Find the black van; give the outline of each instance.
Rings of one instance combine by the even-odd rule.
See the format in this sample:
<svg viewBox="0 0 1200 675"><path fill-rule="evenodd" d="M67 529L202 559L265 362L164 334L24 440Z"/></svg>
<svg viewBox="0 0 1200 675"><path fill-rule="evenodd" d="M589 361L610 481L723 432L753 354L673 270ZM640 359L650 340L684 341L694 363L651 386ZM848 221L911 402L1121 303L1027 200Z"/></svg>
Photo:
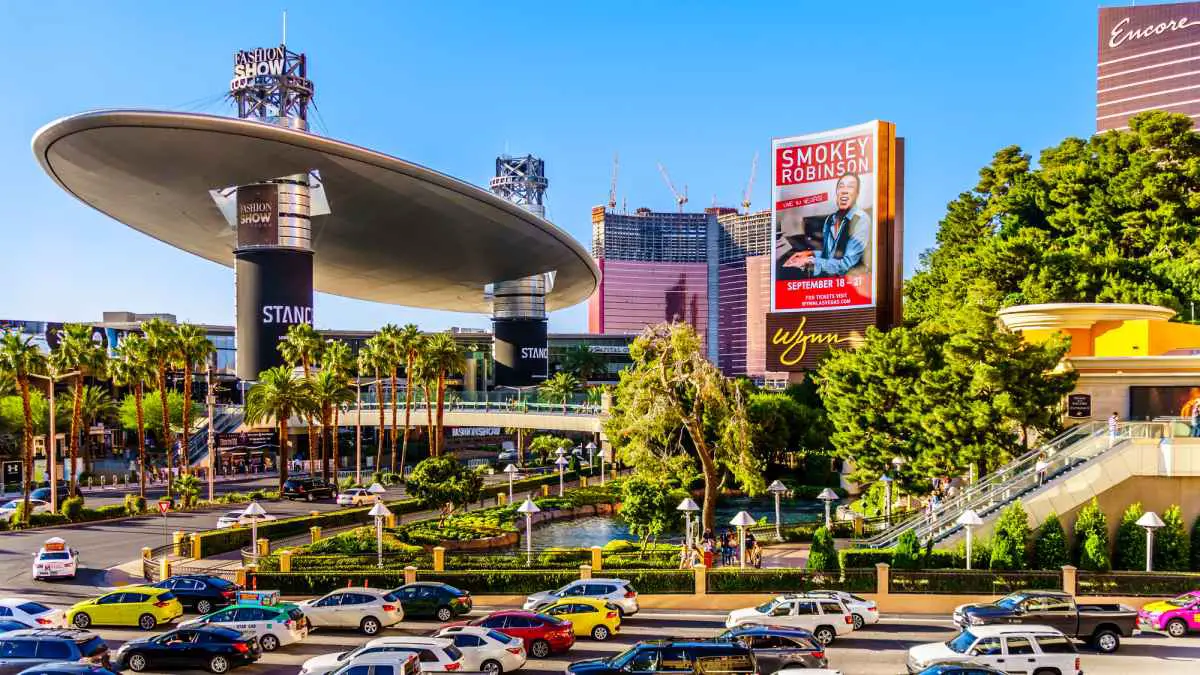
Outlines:
<svg viewBox="0 0 1200 675"><path fill-rule="evenodd" d="M282 496L290 500L303 499L310 501L320 498L335 498L337 491L336 485L317 477L288 478L284 484Z"/></svg>
<svg viewBox="0 0 1200 675"><path fill-rule="evenodd" d="M755 675L757 668L755 658L750 649L742 644L726 640L655 640L639 642L624 652L613 657L578 661L569 665L566 671L567 675L620 675L629 673L646 675L659 672L688 673L695 675Z"/></svg>

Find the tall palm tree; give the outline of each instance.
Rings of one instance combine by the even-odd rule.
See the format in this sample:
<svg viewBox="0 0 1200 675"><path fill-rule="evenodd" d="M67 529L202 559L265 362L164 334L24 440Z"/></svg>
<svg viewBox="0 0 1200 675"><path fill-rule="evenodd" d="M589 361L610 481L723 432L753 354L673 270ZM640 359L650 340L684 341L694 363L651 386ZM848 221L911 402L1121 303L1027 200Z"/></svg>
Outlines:
<svg viewBox="0 0 1200 675"><path fill-rule="evenodd" d="M11 373L0 371L0 398L16 394L16 384Z"/></svg>
<svg viewBox="0 0 1200 675"><path fill-rule="evenodd" d="M50 355L50 363L59 370L64 372L77 370L78 374L73 378L72 409L69 443L68 477L70 494L75 494L77 476L76 467L79 460L80 440L85 430L81 427L84 380L86 376L103 377L107 358L107 354L103 348L92 340L92 327L82 324L67 323L62 328L62 338L57 349ZM54 453L48 450L48 462L54 461ZM56 445L52 442L46 446L51 450Z"/></svg>
<svg viewBox="0 0 1200 675"><path fill-rule="evenodd" d="M184 434L181 472L191 473L190 458L188 454L192 430L192 396L193 372L196 367L205 364L216 352L215 346L208 338L205 330L193 324L184 323L178 326L176 346L178 360L183 370L184 402L182 417L182 425Z"/></svg>
<svg viewBox="0 0 1200 675"><path fill-rule="evenodd" d="M305 379L311 378L311 369L318 361L324 342L319 333L309 324L303 323L289 326L284 338L279 344L279 350L285 361L293 367L301 367ZM317 451L316 432L312 417L304 417L307 428L308 452L310 461L316 457Z"/></svg>
<svg viewBox="0 0 1200 675"><path fill-rule="evenodd" d="M383 353L386 359L386 365L385 370L389 373L390 387L390 400L391 420L389 438L389 446L391 453L391 468L395 470L398 433L397 415L398 411L398 368L403 359L400 349L400 337L401 331L399 327L390 323L383 326L378 333L384 348Z"/></svg>
<svg viewBox="0 0 1200 675"><path fill-rule="evenodd" d="M310 389L313 405L319 412L319 418L322 426L321 435L322 452L321 453L322 477L328 481L329 475L327 444L329 431L331 427L334 411L342 406L354 400L353 392L343 377L336 371L322 369L310 382Z"/></svg>
<svg viewBox="0 0 1200 675"><path fill-rule="evenodd" d="M387 347L379 334L367 339L359 354L359 373L367 372L374 373L376 401L378 413L377 446L374 466L376 471L381 470L382 464L384 436L385 432L383 377L388 362Z"/></svg>
<svg viewBox="0 0 1200 675"><path fill-rule="evenodd" d="M603 355L594 352L586 345L580 344L567 348L563 354L561 360L562 369L574 375L583 383L588 382L595 373L603 369L607 362Z"/></svg>
<svg viewBox="0 0 1200 675"><path fill-rule="evenodd" d="M543 382L539 389L541 394L550 401L560 401L562 405L562 410L565 415L567 403L580 387L580 381L574 375L566 372L558 372Z"/></svg>
<svg viewBox="0 0 1200 675"><path fill-rule="evenodd" d="M413 375L414 364L421 352L425 348L426 340L416 325L411 323L405 325L400 331L397 337L397 344L398 350L404 361L406 384L405 409L404 427L399 471L403 473L403 468L406 464L407 448L410 435L412 399L413 391ZM393 454L392 472L397 472Z"/></svg>
<svg viewBox="0 0 1200 675"><path fill-rule="evenodd" d="M122 339L117 349L117 357L111 364L113 379L116 384L123 387L131 388L135 402L137 423L139 495L144 498L146 488L145 451L144 386L153 382L154 370L149 354L148 344L144 338L135 334Z"/></svg>
<svg viewBox="0 0 1200 675"><path fill-rule="evenodd" d="M173 431L170 424L167 385L167 372L175 366L178 351L176 346L177 336L176 326L159 318L155 318L149 321L142 323L141 327L146 340L147 354L154 367L156 375L156 386L162 402L161 408L163 441L165 449L168 480L167 493L168 499L172 495L174 440Z"/></svg>
<svg viewBox="0 0 1200 675"><path fill-rule="evenodd" d="M426 347L428 353L430 364L436 374L437 428L437 456L442 453L444 446L444 411L446 380L447 376L459 374L465 370L465 356L451 334L443 332L431 336Z"/></svg>
<svg viewBox="0 0 1200 675"><path fill-rule="evenodd" d="M46 366L46 357L33 343L33 336L24 336L15 331L6 331L0 339L0 372L6 372L14 379L22 400L23 418L23 445L24 455L22 524L28 525L30 514L30 497L33 468L33 442L34 424L30 399L29 374L39 372Z"/></svg>
<svg viewBox="0 0 1200 675"><path fill-rule="evenodd" d="M83 390L81 411L82 427L85 431L98 422L109 421L117 417L118 407L105 387L87 385ZM91 451L85 448L84 457L85 470L90 472L94 470L94 457Z"/></svg>
<svg viewBox="0 0 1200 675"><path fill-rule="evenodd" d="M293 414L304 416L313 413L312 387L307 378L295 376L294 369L285 366L280 366L260 372L258 382L248 391L245 409L245 419L248 424L255 424L271 420L277 428L279 447L279 489L282 494L288 471L289 452L288 447L288 424Z"/></svg>
<svg viewBox="0 0 1200 675"><path fill-rule="evenodd" d="M356 365L355 359L349 344L339 339L328 339L325 344L321 359L322 368L337 374L341 381L348 386ZM333 417L332 452L331 456L336 470L339 456L339 444L340 414L343 406L339 405L333 409Z"/></svg>
<svg viewBox="0 0 1200 675"><path fill-rule="evenodd" d="M431 456L436 456L435 436L433 394L436 381L436 372L430 359L428 351L423 350L414 363L412 379L421 387L427 419L426 430L427 445Z"/></svg>

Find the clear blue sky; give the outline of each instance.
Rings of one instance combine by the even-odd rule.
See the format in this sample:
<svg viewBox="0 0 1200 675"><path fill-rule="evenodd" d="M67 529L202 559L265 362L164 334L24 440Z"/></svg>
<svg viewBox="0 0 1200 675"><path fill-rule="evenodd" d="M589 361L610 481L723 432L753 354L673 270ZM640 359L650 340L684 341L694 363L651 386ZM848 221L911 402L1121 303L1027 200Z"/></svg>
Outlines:
<svg viewBox="0 0 1200 675"><path fill-rule="evenodd" d="M1070 135L1085 136L1093 131L1097 4L1082 0L785 2L331 2L76 2L0 2L0 184L3 190L0 319L97 320L104 309L176 313L182 321L233 323L233 272L176 250L94 212L57 189L35 163L28 144L37 127L61 116L99 107L145 107L234 114L221 100L235 50L279 43L281 10L288 9L288 45L308 54L321 118L315 130L419 163L484 186L499 152L534 153L545 158L550 181L548 217L590 247L590 207L607 201L612 155L620 152L619 196L632 208L673 209L672 199L654 164L664 162L677 185L688 184L692 207L739 202L755 150L763 161L753 193L756 207L768 205L769 139L879 119L892 120L907 141L905 272L911 274L921 250L929 246L946 203L975 182L978 170L999 147L1017 143L1033 153ZM418 321L424 328L488 325L484 316L413 310L319 295L315 311L318 328L372 329L386 322ZM583 305L553 315L551 331L586 330Z"/></svg>

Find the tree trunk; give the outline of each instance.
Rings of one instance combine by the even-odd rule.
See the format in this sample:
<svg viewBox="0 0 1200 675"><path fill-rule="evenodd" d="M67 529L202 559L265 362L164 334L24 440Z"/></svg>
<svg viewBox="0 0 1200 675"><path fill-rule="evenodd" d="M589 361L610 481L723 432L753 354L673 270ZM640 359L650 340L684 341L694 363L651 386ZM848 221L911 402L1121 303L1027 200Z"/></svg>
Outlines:
<svg viewBox="0 0 1200 675"><path fill-rule="evenodd" d="M382 471L383 443L384 436L386 432L384 404L383 383L380 370L376 369L375 373L376 385L376 394L378 414L377 447L376 459L374 469L377 472Z"/></svg>
<svg viewBox="0 0 1200 675"><path fill-rule="evenodd" d="M413 363L413 358L409 355L406 359L406 383L405 414L401 456L400 467L400 472L402 475L406 464L407 447L410 434L411 414L413 383L412 373Z"/></svg>
<svg viewBox="0 0 1200 675"><path fill-rule="evenodd" d="M340 427L339 423L340 413L340 407L333 407L333 419L331 447L331 461L333 465L333 472L336 476L339 464L338 460L340 456L339 435Z"/></svg>
<svg viewBox="0 0 1200 675"><path fill-rule="evenodd" d="M308 446L307 450L308 458L308 464L312 473L311 467L314 461L317 460L318 448L317 434L314 425L314 416L310 414L302 416L306 423L307 439ZM304 357L301 363L305 380L308 380L310 376L310 365L307 357Z"/></svg>
<svg viewBox="0 0 1200 675"><path fill-rule="evenodd" d="M162 436L166 454L167 481L166 494L168 499L172 499L173 485L172 477L173 457L173 436L169 424L169 413L168 398L166 386L166 365L164 360L159 362L158 381L160 396L162 424Z"/></svg>
<svg viewBox="0 0 1200 675"><path fill-rule="evenodd" d="M192 363L184 363L184 388L182 414L183 441L181 441L181 463L180 470L181 474L191 474L190 453L192 398Z"/></svg>
<svg viewBox="0 0 1200 675"><path fill-rule="evenodd" d="M444 445L444 410L445 388L445 371L439 369L437 383L437 417L436 421L437 441L437 453L439 456L443 453Z"/></svg>
<svg viewBox="0 0 1200 675"><path fill-rule="evenodd" d="M390 441L389 445L391 452L391 472L396 474L397 452L396 454L398 433L397 416L398 412L397 407L398 402L397 381L397 370L393 368L390 375L391 394L390 396L391 418Z"/></svg>
<svg viewBox="0 0 1200 675"><path fill-rule="evenodd" d="M30 498L34 463L33 450L33 422L28 379L24 373L18 372L16 378L22 400L24 422L23 435L24 455L23 460L24 466L22 524L27 526L30 521Z"/></svg>
<svg viewBox="0 0 1200 675"><path fill-rule="evenodd" d="M322 451L321 455L322 467L322 476L324 480L329 481L329 437L332 420L332 415L331 406L326 405L322 415L322 424L321 437Z"/></svg>
<svg viewBox="0 0 1200 675"><path fill-rule="evenodd" d="M83 386L83 375L76 375L73 391L73 402L71 426L71 434L69 446L69 465L65 472L69 474L69 494L74 495L77 482L75 468L79 452L79 448L81 429ZM49 462L53 462L56 448L56 429L49 429L48 437L52 441L47 445ZM53 384L51 384L50 395L54 396Z"/></svg>
<svg viewBox="0 0 1200 675"><path fill-rule="evenodd" d="M279 446L278 460L279 478L279 492L281 499L284 489L284 484L287 480L289 459L288 446L288 436L287 423L290 416L290 411L282 411L277 422Z"/></svg>
<svg viewBox="0 0 1200 675"><path fill-rule="evenodd" d="M139 495L145 499L146 487L146 472L145 427L143 403L143 385L139 382L135 387L134 392L137 428Z"/></svg>
<svg viewBox="0 0 1200 675"><path fill-rule="evenodd" d="M422 383L422 389L425 400L425 407L427 411L427 444L429 448L430 457L436 456L434 441L434 433L433 410L431 402L430 389L428 383Z"/></svg>

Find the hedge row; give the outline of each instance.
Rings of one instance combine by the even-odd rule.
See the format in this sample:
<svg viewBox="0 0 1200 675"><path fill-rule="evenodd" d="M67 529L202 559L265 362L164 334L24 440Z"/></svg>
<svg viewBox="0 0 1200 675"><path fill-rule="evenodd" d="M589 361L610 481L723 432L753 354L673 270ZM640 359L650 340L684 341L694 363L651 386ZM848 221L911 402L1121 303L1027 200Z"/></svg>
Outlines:
<svg viewBox="0 0 1200 675"><path fill-rule="evenodd" d="M478 570L435 572L419 571L417 575L419 580L443 582L475 594L526 594L555 589L579 578L579 571L575 570Z"/></svg>
<svg viewBox="0 0 1200 675"><path fill-rule="evenodd" d="M651 594L692 594L695 590L695 572L691 570L606 569L596 573L597 578L615 578L628 580L638 593Z"/></svg>
<svg viewBox="0 0 1200 675"><path fill-rule="evenodd" d="M790 568L760 569L718 568L707 573L707 592L712 593L773 593L796 592L818 589L833 589L864 593L876 593L876 573L874 569L846 569L840 574L825 574Z"/></svg>
<svg viewBox="0 0 1200 675"><path fill-rule="evenodd" d="M893 568L890 572L890 592L900 594L977 594L1002 595L1021 590L1056 590L1062 588L1061 573L1048 571L951 570L898 570Z"/></svg>
<svg viewBox="0 0 1200 675"><path fill-rule="evenodd" d="M877 563L892 563L895 552L895 548L881 548L877 549L843 549L837 553L843 569L858 568L874 568ZM930 569L956 569L965 568L965 556L964 552L953 550L933 549L926 558L923 553L924 567ZM973 557L978 558L978 556L973 553Z"/></svg>
<svg viewBox="0 0 1200 675"><path fill-rule="evenodd" d="M1148 573L1125 572L1098 573L1081 570L1077 573L1076 586L1076 594L1080 596L1146 596L1159 597L1179 595L1200 588L1200 574L1194 573L1156 572Z"/></svg>
<svg viewBox="0 0 1200 675"><path fill-rule="evenodd" d="M339 588L350 586L393 589L405 584L404 571L391 571L355 573L319 572L257 572L248 574L247 583L250 588L265 590L278 590L282 595L319 596Z"/></svg>

